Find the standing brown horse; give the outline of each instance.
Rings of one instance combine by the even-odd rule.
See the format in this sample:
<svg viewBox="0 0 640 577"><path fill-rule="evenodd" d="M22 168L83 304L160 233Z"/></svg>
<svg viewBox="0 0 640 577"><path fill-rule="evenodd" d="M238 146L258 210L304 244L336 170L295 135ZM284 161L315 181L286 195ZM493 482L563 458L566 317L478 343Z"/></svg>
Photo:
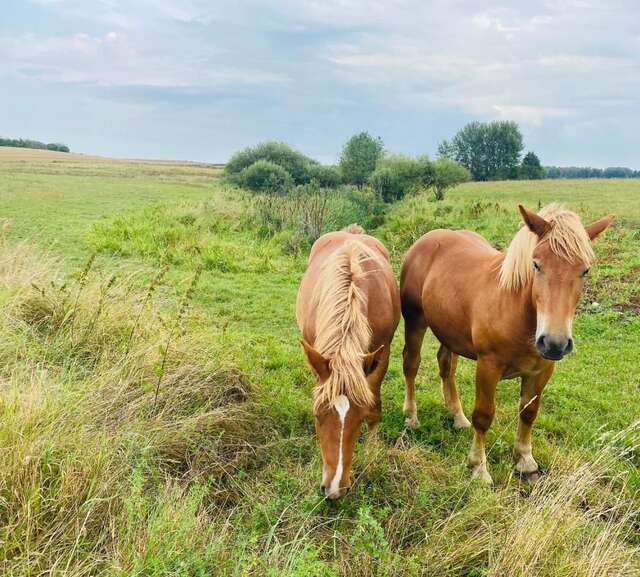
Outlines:
<svg viewBox="0 0 640 577"><path fill-rule="evenodd" d="M317 240L311 250L308 267L300 285L296 306L297 321L303 336L302 344L308 361L317 378L314 394L314 416L323 460L322 491L328 499L337 499L348 489L353 451L363 420L367 422L370 435L374 434L381 417L380 387L388 366L391 342L400 317L399 291L389 261L389 256L383 245L373 237L365 235L363 229L357 225L352 225L343 231L328 233Z"/></svg>
<svg viewBox="0 0 640 577"><path fill-rule="evenodd" d="M415 379L420 363L420 351L426 329L430 327L441 344L437 355L445 404L453 416L455 428L469 427L454 383L458 355L476 360L476 396L472 420L475 433L468 461L474 468L473 474L488 483L493 482L486 468L485 437L494 417L496 384L503 379L521 377L520 414L515 450L519 458L516 468L527 479L533 481L539 476L538 466L532 455L531 432L538 410L543 389L553 372L555 363L573 349L572 322L586 275L594 257L590 242L605 230L614 218L610 215L584 227L576 214L556 205L549 205L536 214L518 206L526 225L518 232L505 253L497 251L482 237L470 231L434 230L421 237L409 250L404 261L401 276L402 313L405 320L404 372L406 383L405 409L408 426L418 426L415 396Z"/></svg>

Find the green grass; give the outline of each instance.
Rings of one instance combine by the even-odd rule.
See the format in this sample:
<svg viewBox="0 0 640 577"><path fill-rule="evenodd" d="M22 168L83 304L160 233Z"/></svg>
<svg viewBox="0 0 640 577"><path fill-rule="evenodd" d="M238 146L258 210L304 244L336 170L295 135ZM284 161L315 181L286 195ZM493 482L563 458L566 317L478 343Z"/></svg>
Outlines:
<svg viewBox="0 0 640 577"><path fill-rule="evenodd" d="M408 432L403 428L402 326L394 340L392 363L383 387L383 418L380 440L372 447L357 446L352 491L335 505L318 497L321 463L314 435L311 402L312 378L302 359L294 317L295 293L306 262L306 245L293 243L289 231L265 237L251 218L251 201L219 180L216 168L76 160L63 163L0 161L0 200L3 216L13 221L0 250L2 412L0 416L0 567L6 575L463 575L639 575L640 472L638 417L640 328L639 299L640 182L636 181L558 181L467 184L451 192L442 204L418 196L390 208L376 233L390 248L397 271L403 251L422 233L437 226L475 229L500 247L506 244L518 225L517 203L564 202L590 220L616 211L616 224L596 246L597 258L575 328L577 352L561 363L547 389L534 431L534 454L550 474L533 492L514 478L511 450L517 420L518 384L510 380L499 384L497 417L489 438L489 466L497 486L490 490L470 481L464 460L472 435L453 431L440 397L434 337L426 339L418 382L419 430ZM462 361L458 380L467 414L473 403L473 363ZM197 270L202 270L195 290L188 291ZM89 268L82 266L94 252L98 256Z"/></svg>

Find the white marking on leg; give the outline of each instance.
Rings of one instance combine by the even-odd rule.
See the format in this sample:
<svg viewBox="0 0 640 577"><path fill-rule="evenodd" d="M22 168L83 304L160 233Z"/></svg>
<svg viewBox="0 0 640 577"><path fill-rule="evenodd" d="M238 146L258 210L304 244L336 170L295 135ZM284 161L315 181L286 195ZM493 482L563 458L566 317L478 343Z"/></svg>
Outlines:
<svg viewBox="0 0 640 577"><path fill-rule="evenodd" d="M417 404L415 398L411 399L409 398L408 393L405 393L405 398L404 402L403 411L407 416L405 420L405 426L415 429L415 428L419 427L419 421L417 417Z"/></svg>
<svg viewBox="0 0 640 577"><path fill-rule="evenodd" d="M471 426L471 422L467 418L461 410L461 411L453 416L454 422L454 429L460 429L467 428Z"/></svg>
<svg viewBox="0 0 640 577"><path fill-rule="evenodd" d="M339 416L341 424L340 434L338 462L333 479L332 480L329 489L328 496L338 492L340 488L340 483L343 472L343 450L342 452L343 442L344 426L347 413L350 408L350 403L348 399L345 395L339 395L334 402L334 406Z"/></svg>
<svg viewBox="0 0 640 577"><path fill-rule="evenodd" d="M520 457L518 462L516 465L516 469L521 473L527 474L538 471L539 467L532 455L532 449L531 444L523 444L517 441L515 442L515 449Z"/></svg>
<svg viewBox="0 0 640 577"><path fill-rule="evenodd" d="M479 438L478 434L476 431L468 458L469 464L473 466L472 478L478 478L488 484L492 484L493 481L487 469L485 449L484 444L484 440Z"/></svg>

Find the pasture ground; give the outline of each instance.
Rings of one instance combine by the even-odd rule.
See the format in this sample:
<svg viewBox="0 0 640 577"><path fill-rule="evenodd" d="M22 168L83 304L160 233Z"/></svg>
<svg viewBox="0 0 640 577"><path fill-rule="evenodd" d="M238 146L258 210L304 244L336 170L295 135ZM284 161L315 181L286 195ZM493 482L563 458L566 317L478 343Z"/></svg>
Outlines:
<svg viewBox="0 0 640 577"><path fill-rule="evenodd" d="M640 462L639 439L640 389L640 181L634 180L471 183L452 191L443 203L416 196L389 208L383 224L372 232L388 245L397 271L404 251L418 236L435 227L471 228L504 247L518 227L517 203L563 202L589 220L614 211L616 223L596 245L597 257L574 329L578 351L560 363L546 391L534 432L534 455L549 473L533 491L514 476L511 449L517 420L518 382L499 384L497 417L489 437L489 467L496 484L491 490L471 481L464 461L472 433L454 433L441 400L433 336L426 337L418 383L419 430L403 429L402 324L395 339L391 366L383 387L383 420L379 442L357 448L351 493L336 504L318 496L321 462L314 437L311 401L312 378L302 359L294 316L294 298L309 247L292 241L294 233L260 234L251 217L252 200L221 182L219 168L186 163L137 162L32 153L27 157L0 152L0 217L6 220L0 254L1 403L0 424L0 570L7 575L509 575L640 575ZM457 377L467 415L473 405L473 362L461 361Z"/></svg>

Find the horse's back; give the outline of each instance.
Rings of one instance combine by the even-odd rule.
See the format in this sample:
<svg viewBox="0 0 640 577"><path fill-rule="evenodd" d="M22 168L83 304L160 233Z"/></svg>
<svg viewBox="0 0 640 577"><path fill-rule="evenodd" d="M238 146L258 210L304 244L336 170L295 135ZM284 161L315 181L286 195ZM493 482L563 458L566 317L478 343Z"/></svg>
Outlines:
<svg viewBox="0 0 640 577"><path fill-rule="evenodd" d="M299 327L307 339L312 342L315 322L315 310L313 310L313 295L323 273L323 266L333 253L344 250L352 243L360 248L365 255L369 254L371 258L362 258L359 262L364 274L359 278L353 278L356 285L367 295L368 309L367 314L373 335L372 344L390 339L398 323L400 312L400 302L398 286L390 264L389 253L378 239L360 232L351 233L343 230L328 233L319 238L314 244L310 253L308 267L303 277L298 293L296 312Z"/></svg>
<svg viewBox="0 0 640 577"><path fill-rule="evenodd" d="M350 232L350 230L342 230L327 233L323 235L314 242L310 252L308 262L310 266L322 255L329 254L340 249L349 241L353 241L361 243L376 252L388 262L390 262L389 253L382 243L377 239L363 232ZM349 229L356 230L358 229L352 229L353 225Z"/></svg>
<svg viewBox="0 0 640 577"><path fill-rule="evenodd" d="M434 273L448 276L459 271L463 272L484 267L488 261L495 259L498 252L481 236L474 232L466 230L459 231L444 229L436 229L425 234L412 245L406 255L403 264L401 274L401 289L403 293L412 291L420 294L426 276Z"/></svg>
<svg viewBox="0 0 640 577"><path fill-rule="evenodd" d="M466 356L473 356L471 319L487 284L492 282L499 254L482 236L470 231L457 231L438 229L425 234L410 248L404 260L401 277L402 310L407 322L425 322L442 342L448 345L450 349Z"/></svg>

